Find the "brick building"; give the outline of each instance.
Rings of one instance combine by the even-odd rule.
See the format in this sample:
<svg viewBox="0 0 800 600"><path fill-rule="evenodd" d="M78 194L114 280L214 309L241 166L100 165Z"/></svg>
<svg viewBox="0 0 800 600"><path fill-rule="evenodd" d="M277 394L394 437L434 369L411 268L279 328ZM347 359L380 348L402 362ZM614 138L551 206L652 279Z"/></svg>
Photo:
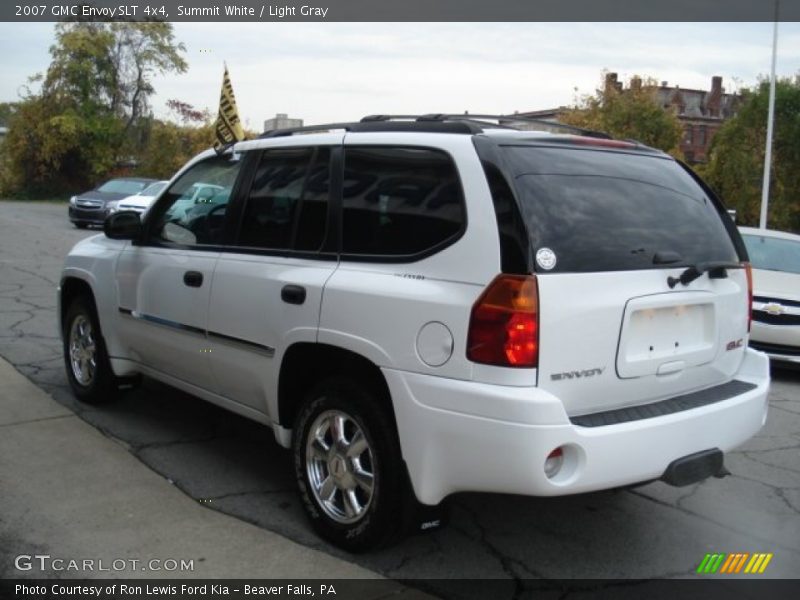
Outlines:
<svg viewBox="0 0 800 600"><path fill-rule="evenodd" d="M726 93L722 85L722 76L713 76L709 90L699 90L670 86L665 80L655 89L657 102L665 109L674 110L684 129L684 134L680 147L688 163L701 163L706 161L709 148L714 135L725 121L736 113L739 103L739 95ZM517 113L521 116L556 121L563 112L568 111L569 107L558 108ZM616 73L607 73L605 81L606 89L612 88L624 94L625 90ZM629 85L634 88L643 84L640 79L634 77Z"/></svg>
<svg viewBox="0 0 800 600"><path fill-rule="evenodd" d="M684 135L680 145L688 163L705 162L713 136L727 119L735 115L739 104L739 95L726 93L722 85L722 76L713 76L710 90L683 89L678 86L670 87L664 81L657 89L657 99L665 109L673 109L684 126Z"/></svg>

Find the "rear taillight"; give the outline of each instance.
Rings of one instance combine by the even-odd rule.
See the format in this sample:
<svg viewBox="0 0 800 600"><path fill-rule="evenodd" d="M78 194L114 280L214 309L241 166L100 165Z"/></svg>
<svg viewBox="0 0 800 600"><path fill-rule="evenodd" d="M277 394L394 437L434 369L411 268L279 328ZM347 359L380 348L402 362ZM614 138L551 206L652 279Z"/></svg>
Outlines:
<svg viewBox="0 0 800 600"><path fill-rule="evenodd" d="M747 329L749 333L751 329L752 319L753 291L752 267L750 263L744 263L746 273L748 292L748 302L747 306L748 322L747 320L748 325Z"/></svg>
<svg viewBox="0 0 800 600"><path fill-rule="evenodd" d="M535 276L501 275L494 279L476 302L472 309L467 342L467 358L475 362L508 367L531 368L538 366L538 347L539 313L538 290Z"/></svg>

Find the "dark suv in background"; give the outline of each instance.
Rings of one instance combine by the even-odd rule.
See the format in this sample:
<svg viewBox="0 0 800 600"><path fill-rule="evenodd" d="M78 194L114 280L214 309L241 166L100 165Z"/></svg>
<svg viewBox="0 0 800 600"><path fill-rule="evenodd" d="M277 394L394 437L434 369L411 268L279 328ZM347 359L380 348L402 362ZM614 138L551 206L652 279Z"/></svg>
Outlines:
<svg viewBox="0 0 800 600"><path fill-rule="evenodd" d="M69 219L77 228L84 228L90 225L103 225L106 217L116 211L118 201L137 193L156 181L156 179L131 177L111 179L94 189L70 198L69 207Z"/></svg>

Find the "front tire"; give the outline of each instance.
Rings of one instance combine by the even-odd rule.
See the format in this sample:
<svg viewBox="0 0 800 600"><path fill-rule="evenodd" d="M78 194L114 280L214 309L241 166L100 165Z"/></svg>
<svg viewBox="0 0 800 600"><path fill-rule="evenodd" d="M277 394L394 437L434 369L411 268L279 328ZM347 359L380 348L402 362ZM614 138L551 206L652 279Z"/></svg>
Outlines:
<svg viewBox="0 0 800 600"><path fill-rule="evenodd" d="M403 516L407 498L404 467L394 422L375 392L350 379L338 378L323 382L308 395L295 424L293 445L295 472L303 506L316 532L323 538L335 545L350 552L361 552L388 544L402 533L404 522Z"/></svg>
<svg viewBox="0 0 800 600"><path fill-rule="evenodd" d="M72 302L67 310L64 321L63 342L63 351L68 381L77 399L88 404L101 404L115 397L118 391L117 380L112 371L93 301L86 296L78 296Z"/></svg>

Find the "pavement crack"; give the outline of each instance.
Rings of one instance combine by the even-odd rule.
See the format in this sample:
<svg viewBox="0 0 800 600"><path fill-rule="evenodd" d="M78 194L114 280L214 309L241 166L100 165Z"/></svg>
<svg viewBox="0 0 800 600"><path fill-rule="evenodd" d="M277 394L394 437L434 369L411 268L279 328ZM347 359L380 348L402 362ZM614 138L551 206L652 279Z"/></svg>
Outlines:
<svg viewBox="0 0 800 600"><path fill-rule="evenodd" d="M775 488L773 491L776 497L780 499L792 512L799 516L800 516L800 507L795 506L791 501L786 495L784 489L780 488Z"/></svg>
<svg viewBox="0 0 800 600"><path fill-rule="evenodd" d="M676 501L676 505L681 508L685 509L684 504L686 501L693 497L698 493L701 488L702 483L698 483L691 488L686 494L680 497Z"/></svg>
<svg viewBox="0 0 800 600"><path fill-rule="evenodd" d="M232 437L230 434L214 434L205 436L192 436L173 440L152 442L141 444L129 443L132 453L136 454L146 450L170 447L177 445L197 443L203 443Z"/></svg>
<svg viewBox="0 0 800 600"><path fill-rule="evenodd" d="M391 574L400 571L400 572L413 561L441 555L442 550L442 546L434 532L426 537L431 542L429 550L402 555L396 565L383 569L384 573L391 576Z"/></svg>
<svg viewBox="0 0 800 600"><path fill-rule="evenodd" d="M728 531L751 538L758 540L763 543L789 551L796 552L796 549L782 545L773 540L756 535L751 531L747 531L734 527L729 524L718 521L685 508L657 499L635 490L628 490L628 493L654 503L680 512L716 525ZM759 483L764 483L754 480L749 480ZM763 484L770 487L769 484Z"/></svg>
<svg viewBox="0 0 800 600"><path fill-rule="evenodd" d="M794 415L800 415L800 411L798 411L792 410L783 406L780 406L776 404L778 403L773 403L770 407L771 410L778 410L782 411L787 412Z"/></svg>
<svg viewBox="0 0 800 600"><path fill-rule="evenodd" d="M252 490L237 492L232 492L215 496L195 497L193 498L199 502L204 500L211 501L217 501L235 497L239 497L251 495L269 495L291 493L293 493L297 490L294 488L290 488L286 489L262 490Z"/></svg>
<svg viewBox="0 0 800 600"><path fill-rule="evenodd" d="M58 283L46 277L35 271L31 271L23 268L18 265L20 264L14 264L11 268L17 271L23 273L41 280L57 288Z"/></svg>
<svg viewBox="0 0 800 600"><path fill-rule="evenodd" d="M40 422L75 417L76 415L70 411L70 414L52 416L13 422L0 424L0 428L12 427L20 425L23 425Z"/></svg>
<svg viewBox="0 0 800 600"><path fill-rule="evenodd" d="M520 560L504 553L494 544L489 540L487 531L480 523L478 515L475 511L462 503L454 501L453 506L458 507L467 514L478 532L477 538L464 529L453 524L449 525L459 531L468 538L479 543L490 555L498 561L503 571L514 583L514 592L512 598L516 599L520 598L525 590L524 581L515 568L523 570L530 577L540 579L544 578L542 574L537 572Z"/></svg>
<svg viewBox="0 0 800 600"><path fill-rule="evenodd" d="M800 470L794 469L781 465L777 465L750 455L752 453L749 451L741 452L746 458L762 465L796 474L800 475ZM792 446L791 449L798 447L796 446Z"/></svg>

